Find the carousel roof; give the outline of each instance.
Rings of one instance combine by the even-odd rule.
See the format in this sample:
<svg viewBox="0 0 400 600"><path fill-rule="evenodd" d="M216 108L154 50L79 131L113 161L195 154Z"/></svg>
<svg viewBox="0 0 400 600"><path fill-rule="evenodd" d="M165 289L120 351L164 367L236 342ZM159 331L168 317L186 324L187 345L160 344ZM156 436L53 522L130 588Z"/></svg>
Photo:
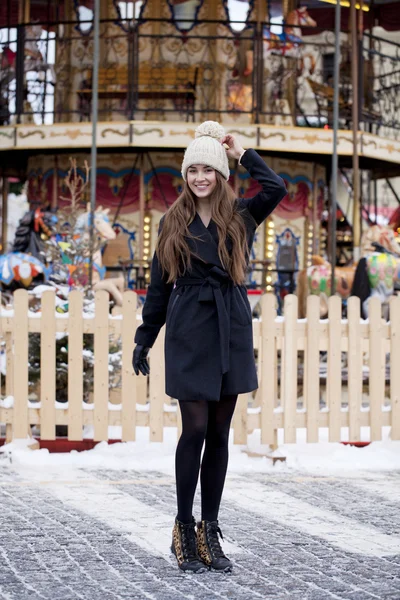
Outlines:
<svg viewBox="0 0 400 600"><path fill-rule="evenodd" d="M400 0L367 0L362 3L370 9L366 12L363 11L364 17L364 29L370 29L372 25L378 25L389 31L395 31L400 30L400 11L399 6ZM51 22L58 22L64 19L63 3L55 2L51 0L30 0L30 20L42 23ZM307 6L311 15L317 22L319 28L334 29L334 6L335 0L301 0L300 5ZM0 5L0 27L17 26L20 0L1 0ZM282 15L282 0L269 0L269 10L271 18ZM349 22L349 8L342 6L341 17L343 30L347 30ZM93 0L80 0L80 4L89 7L93 4ZM340 0L344 5L350 0Z"/></svg>

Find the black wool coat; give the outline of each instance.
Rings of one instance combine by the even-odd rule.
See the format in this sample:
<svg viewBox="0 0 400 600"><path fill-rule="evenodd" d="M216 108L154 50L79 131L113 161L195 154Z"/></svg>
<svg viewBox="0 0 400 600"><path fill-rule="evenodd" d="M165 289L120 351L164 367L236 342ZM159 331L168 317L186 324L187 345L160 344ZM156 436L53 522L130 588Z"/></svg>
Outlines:
<svg viewBox="0 0 400 600"><path fill-rule="evenodd" d="M235 285L221 264L218 254L218 234L216 225L212 220L206 228L198 214L189 226L190 233L197 239L188 239L189 246L194 255L191 259L191 270L173 284L167 284L163 278L156 254L152 257L151 280L143 310L143 323L136 331L135 342L146 347L152 347L162 326L166 324L165 350L166 384L166 394L182 401L218 401L222 395L232 395L254 391L258 385L254 358L251 311L245 287ZM272 171L255 150L246 150L240 162L248 171L252 178L258 181L263 188L255 197L248 199L238 199L238 209L245 223L249 248L253 245L255 230L270 214L287 193L283 180Z"/></svg>

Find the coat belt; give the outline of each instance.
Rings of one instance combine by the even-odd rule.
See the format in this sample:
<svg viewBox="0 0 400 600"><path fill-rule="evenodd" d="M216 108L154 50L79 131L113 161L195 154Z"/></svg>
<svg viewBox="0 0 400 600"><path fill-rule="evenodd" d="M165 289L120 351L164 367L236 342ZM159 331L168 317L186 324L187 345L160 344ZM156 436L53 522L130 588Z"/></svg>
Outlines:
<svg viewBox="0 0 400 600"><path fill-rule="evenodd" d="M198 278L182 277L177 279L176 284L177 287L188 286L200 286L198 301L204 303L211 302L215 302L217 313L220 343L221 367L222 374L228 372L229 368L229 354L230 332L230 320L221 289L221 284L229 284L230 280L228 274L217 267L213 267L210 271L208 276L204 278Z"/></svg>

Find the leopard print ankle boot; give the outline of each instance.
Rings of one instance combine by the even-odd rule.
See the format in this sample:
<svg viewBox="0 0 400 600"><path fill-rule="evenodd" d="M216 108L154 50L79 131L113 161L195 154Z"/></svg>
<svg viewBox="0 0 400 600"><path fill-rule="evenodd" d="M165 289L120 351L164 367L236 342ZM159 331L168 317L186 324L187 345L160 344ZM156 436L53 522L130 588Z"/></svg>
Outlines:
<svg viewBox="0 0 400 600"><path fill-rule="evenodd" d="M200 559L212 570L223 572L231 572L233 567L232 563L225 555L220 545L219 536L223 539L222 533L220 529L217 521L209 521L203 520L197 524L197 548Z"/></svg>
<svg viewBox="0 0 400 600"><path fill-rule="evenodd" d="M206 572L206 567L199 557L197 551L195 524L194 517L191 523L187 524L182 523L176 519L173 529L171 551L175 555L179 567L182 571L196 573Z"/></svg>

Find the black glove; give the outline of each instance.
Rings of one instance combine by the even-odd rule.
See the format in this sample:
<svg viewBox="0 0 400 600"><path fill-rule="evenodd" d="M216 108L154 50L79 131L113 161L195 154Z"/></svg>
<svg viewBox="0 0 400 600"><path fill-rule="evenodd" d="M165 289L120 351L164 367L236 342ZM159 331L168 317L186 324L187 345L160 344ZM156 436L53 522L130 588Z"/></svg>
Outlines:
<svg viewBox="0 0 400 600"><path fill-rule="evenodd" d="M150 348L140 345L136 345L135 349L134 347L132 362L133 368L136 375L139 375L139 371L145 376L149 374L150 370L147 358L148 353Z"/></svg>

